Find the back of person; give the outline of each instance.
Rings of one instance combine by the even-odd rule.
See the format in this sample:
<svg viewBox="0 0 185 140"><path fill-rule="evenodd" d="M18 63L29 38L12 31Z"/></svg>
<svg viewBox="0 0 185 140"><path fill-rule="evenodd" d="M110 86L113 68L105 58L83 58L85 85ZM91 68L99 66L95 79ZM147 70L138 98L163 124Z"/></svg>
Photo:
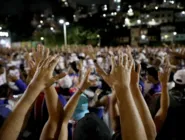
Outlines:
<svg viewBox="0 0 185 140"><path fill-rule="evenodd" d="M156 139L157 140L184 140L185 138L184 128L185 124L185 96L183 96L183 94L185 95L185 91L181 90L182 91L175 90L177 89L173 89L169 92L170 98L170 105L167 116L166 121L165 121L163 126Z"/></svg>

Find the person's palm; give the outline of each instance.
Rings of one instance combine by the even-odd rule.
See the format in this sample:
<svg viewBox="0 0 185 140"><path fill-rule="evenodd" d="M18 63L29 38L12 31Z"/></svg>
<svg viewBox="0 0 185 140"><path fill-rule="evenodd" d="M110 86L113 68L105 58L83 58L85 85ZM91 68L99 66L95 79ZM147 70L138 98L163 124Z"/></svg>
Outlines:
<svg viewBox="0 0 185 140"><path fill-rule="evenodd" d="M163 72L159 72L158 75L159 80L162 85L163 83L163 85L168 83L170 75L171 70L170 70L169 66L166 66Z"/></svg>

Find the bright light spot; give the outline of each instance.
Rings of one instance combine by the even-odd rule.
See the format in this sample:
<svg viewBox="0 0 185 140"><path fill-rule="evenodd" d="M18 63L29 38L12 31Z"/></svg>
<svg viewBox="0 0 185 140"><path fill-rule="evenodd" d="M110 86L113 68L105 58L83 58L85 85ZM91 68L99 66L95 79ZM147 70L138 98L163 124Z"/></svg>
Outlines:
<svg viewBox="0 0 185 140"><path fill-rule="evenodd" d="M166 40L169 36L168 35L164 35L164 37Z"/></svg>
<svg viewBox="0 0 185 140"><path fill-rule="evenodd" d="M117 12L111 12L112 17L113 16L117 15Z"/></svg>
<svg viewBox="0 0 185 140"><path fill-rule="evenodd" d="M61 18L59 21L60 24L63 24L64 22L63 18L62 20Z"/></svg>
<svg viewBox="0 0 185 140"><path fill-rule="evenodd" d="M44 14L41 14L41 17L44 17Z"/></svg>
<svg viewBox="0 0 185 140"><path fill-rule="evenodd" d="M151 17L149 16L151 15L146 15L147 18Z"/></svg>
<svg viewBox="0 0 185 140"><path fill-rule="evenodd" d="M156 6L155 9L158 10L158 6Z"/></svg>
<svg viewBox="0 0 185 140"><path fill-rule="evenodd" d="M185 11L180 12L183 14L185 14Z"/></svg>
<svg viewBox="0 0 185 140"><path fill-rule="evenodd" d="M156 23L155 19L153 19L147 23L152 26L153 25L157 25L157 21Z"/></svg>
<svg viewBox="0 0 185 140"><path fill-rule="evenodd" d="M50 30L53 31L55 29L52 27L50 27Z"/></svg>
<svg viewBox="0 0 185 140"><path fill-rule="evenodd" d="M146 35L141 35L141 39L144 40L146 39Z"/></svg>
<svg viewBox="0 0 185 140"><path fill-rule="evenodd" d="M143 5L143 8L146 8L146 5Z"/></svg>
<svg viewBox="0 0 185 140"><path fill-rule="evenodd" d="M131 8L133 6L130 5L127 7Z"/></svg>
<svg viewBox="0 0 185 140"><path fill-rule="evenodd" d="M62 0L64 2L67 0Z"/></svg>
<svg viewBox="0 0 185 140"><path fill-rule="evenodd" d="M69 25L70 23L69 22L65 22L65 25Z"/></svg>
<svg viewBox="0 0 185 140"><path fill-rule="evenodd" d="M132 7L131 9L130 7L127 13L129 16L133 16L134 14Z"/></svg>
<svg viewBox="0 0 185 140"><path fill-rule="evenodd" d="M129 27L130 23L130 19L129 18L125 18L125 25L128 25Z"/></svg>
<svg viewBox="0 0 185 140"><path fill-rule="evenodd" d="M177 32L173 32L173 35L176 36L177 34Z"/></svg>
<svg viewBox="0 0 185 140"><path fill-rule="evenodd" d="M120 27L117 25L114 27L117 29Z"/></svg>
<svg viewBox="0 0 185 140"><path fill-rule="evenodd" d="M40 40L44 40L44 37L41 37Z"/></svg>
<svg viewBox="0 0 185 140"><path fill-rule="evenodd" d="M137 21L137 24L141 24L141 20L139 18Z"/></svg>
<svg viewBox="0 0 185 140"><path fill-rule="evenodd" d="M107 5L104 5L103 10L106 11L107 9Z"/></svg>
<svg viewBox="0 0 185 140"><path fill-rule="evenodd" d="M68 3L67 2L63 3L67 6L68 6Z"/></svg>
<svg viewBox="0 0 185 140"><path fill-rule="evenodd" d="M9 35L9 33L7 32L0 32L0 36L3 36L8 37Z"/></svg>
<svg viewBox="0 0 185 140"><path fill-rule="evenodd" d="M52 15L53 18L56 16Z"/></svg>
<svg viewBox="0 0 185 140"><path fill-rule="evenodd" d="M120 0L114 0L114 2L120 3L122 1Z"/></svg>
<svg viewBox="0 0 185 140"><path fill-rule="evenodd" d="M2 27L0 27L0 30L2 30Z"/></svg>
<svg viewBox="0 0 185 140"><path fill-rule="evenodd" d="M124 24L121 26L125 27L127 25Z"/></svg>
<svg viewBox="0 0 185 140"><path fill-rule="evenodd" d="M172 0L168 2L172 3L170 4L174 4L174 1Z"/></svg>
<svg viewBox="0 0 185 140"><path fill-rule="evenodd" d="M166 3L166 0L164 0L164 3Z"/></svg>
<svg viewBox="0 0 185 140"><path fill-rule="evenodd" d="M121 10L121 6L119 4L116 9L116 11L120 11Z"/></svg>
<svg viewBox="0 0 185 140"><path fill-rule="evenodd" d="M101 36L98 34L97 37L98 38Z"/></svg>
<svg viewBox="0 0 185 140"><path fill-rule="evenodd" d="M106 17L106 14L103 14L103 17Z"/></svg>
<svg viewBox="0 0 185 140"><path fill-rule="evenodd" d="M43 27L39 24L38 27L39 28Z"/></svg>
<svg viewBox="0 0 185 140"><path fill-rule="evenodd" d="M6 42L3 38L0 42L2 44L6 44Z"/></svg>
<svg viewBox="0 0 185 140"><path fill-rule="evenodd" d="M43 22L44 21L40 20L40 23L43 24Z"/></svg>

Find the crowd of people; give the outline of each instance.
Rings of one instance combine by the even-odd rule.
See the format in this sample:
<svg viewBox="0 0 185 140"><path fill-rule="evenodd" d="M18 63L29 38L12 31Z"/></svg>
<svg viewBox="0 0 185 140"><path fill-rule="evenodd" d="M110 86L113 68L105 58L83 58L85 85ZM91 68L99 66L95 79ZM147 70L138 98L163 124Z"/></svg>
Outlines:
<svg viewBox="0 0 185 140"><path fill-rule="evenodd" d="M176 46L164 45L161 47L135 47L129 46L107 47L77 46L67 46L52 48L50 49L39 43L37 47L29 48L0 48L0 140L102 140L185 140L183 128L185 125L185 50L184 46Z"/></svg>

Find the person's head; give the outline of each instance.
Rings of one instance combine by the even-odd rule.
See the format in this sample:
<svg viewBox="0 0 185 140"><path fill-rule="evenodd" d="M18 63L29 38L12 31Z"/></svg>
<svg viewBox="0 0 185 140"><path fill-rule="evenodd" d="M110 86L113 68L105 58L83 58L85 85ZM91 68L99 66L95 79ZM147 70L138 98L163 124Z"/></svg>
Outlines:
<svg viewBox="0 0 185 140"><path fill-rule="evenodd" d="M4 84L0 86L0 98L8 98L10 94L11 90L12 89L10 89L8 84Z"/></svg>
<svg viewBox="0 0 185 140"><path fill-rule="evenodd" d="M185 87L185 69L181 70L179 70L175 73L173 78L175 83L175 87L179 89L184 89Z"/></svg>
<svg viewBox="0 0 185 140"><path fill-rule="evenodd" d="M152 83L155 84L159 82L158 76L158 72L156 68L154 67L151 67L147 68L147 80Z"/></svg>
<svg viewBox="0 0 185 140"><path fill-rule="evenodd" d="M84 117L80 120L78 122L74 131L73 140L111 140L111 134L108 128L104 122L99 118L98 117L96 114L92 113L89 113L84 116L86 117Z"/></svg>

